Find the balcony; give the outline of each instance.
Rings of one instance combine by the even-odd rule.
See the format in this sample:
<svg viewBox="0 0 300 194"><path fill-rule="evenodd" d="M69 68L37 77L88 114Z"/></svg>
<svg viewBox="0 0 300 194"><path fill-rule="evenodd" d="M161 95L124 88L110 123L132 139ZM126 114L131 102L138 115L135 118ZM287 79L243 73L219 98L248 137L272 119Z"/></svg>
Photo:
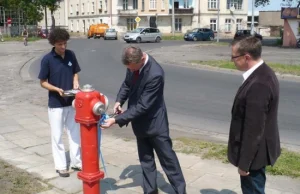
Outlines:
<svg viewBox="0 0 300 194"><path fill-rule="evenodd" d="M194 8L175 8L174 11L175 14L185 14L186 15L193 14ZM169 14L172 14L172 9L169 9Z"/></svg>
<svg viewBox="0 0 300 194"><path fill-rule="evenodd" d="M118 15L127 16L133 15L137 15L138 14L138 10L136 9L125 9L127 10L123 9L119 9L118 11Z"/></svg>

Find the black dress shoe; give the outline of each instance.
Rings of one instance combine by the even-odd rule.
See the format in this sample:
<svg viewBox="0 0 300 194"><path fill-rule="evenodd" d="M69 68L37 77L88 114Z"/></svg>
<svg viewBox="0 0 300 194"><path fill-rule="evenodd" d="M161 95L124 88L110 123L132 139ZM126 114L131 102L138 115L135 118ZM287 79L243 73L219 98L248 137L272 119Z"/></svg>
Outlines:
<svg viewBox="0 0 300 194"><path fill-rule="evenodd" d="M76 171L81 171L83 170L79 167L75 166L70 168L73 170Z"/></svg>
<svg viewBox="0 0 300 194"><path fill-rule="evenodd" d="M66 170L56 170L56 173L58 173L60 177L69 177L70 175L68 171Z"/></svg>

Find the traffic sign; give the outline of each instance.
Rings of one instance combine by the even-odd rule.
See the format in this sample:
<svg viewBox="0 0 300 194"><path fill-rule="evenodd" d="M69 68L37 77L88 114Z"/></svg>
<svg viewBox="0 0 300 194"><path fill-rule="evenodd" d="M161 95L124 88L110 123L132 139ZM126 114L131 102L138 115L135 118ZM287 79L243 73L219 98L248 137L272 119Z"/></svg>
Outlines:
<svg viewBox="0 0 300 194"><path fill-rule="evenodd" d="M135 20L138 24L141 20L140 17L137 16L135 19Z"/></svg>
<svg viewBox="0 0 300 194"><path fill-rule="evenodd" d="M11 18L8 18L7 20L7 24L11 24L12 21Z"/></svg>

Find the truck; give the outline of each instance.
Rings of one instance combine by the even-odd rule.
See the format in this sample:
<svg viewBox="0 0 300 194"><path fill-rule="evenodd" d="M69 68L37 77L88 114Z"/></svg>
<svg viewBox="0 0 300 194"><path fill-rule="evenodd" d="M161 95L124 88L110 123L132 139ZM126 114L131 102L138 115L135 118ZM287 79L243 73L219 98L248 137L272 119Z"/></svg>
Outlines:
<svg viewBox="0 0 300 194"><path fill-rule="evenodd" d="M108 24L102 23L100 24L94 24L90 25L88 32L88 39L93 38L94 38L94 39L103 37L104 38L105 33L106 29L110 28L109 27Z"/></svg>

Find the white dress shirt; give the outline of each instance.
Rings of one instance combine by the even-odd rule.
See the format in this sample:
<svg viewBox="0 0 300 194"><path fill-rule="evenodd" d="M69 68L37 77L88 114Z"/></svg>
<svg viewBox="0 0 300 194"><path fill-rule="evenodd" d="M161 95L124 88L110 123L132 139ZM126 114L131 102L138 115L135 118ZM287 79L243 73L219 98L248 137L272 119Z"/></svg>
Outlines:
<svg viewBox="0 0 300 194"><path fill-rule="evenodd" d="M149 57L147 53L146 55L146 59L143 66L139 69L139 73L141 73L142 70L147 63L149 59Z"/></svg>
<svg viewBox="0 0 300 194"><path fill-rule="evenodd" d="M244 73L243 74L244 81L242 82L245 82L250 75L260 66L265 62L262 60L261 61L252 67Z"/></svg>

